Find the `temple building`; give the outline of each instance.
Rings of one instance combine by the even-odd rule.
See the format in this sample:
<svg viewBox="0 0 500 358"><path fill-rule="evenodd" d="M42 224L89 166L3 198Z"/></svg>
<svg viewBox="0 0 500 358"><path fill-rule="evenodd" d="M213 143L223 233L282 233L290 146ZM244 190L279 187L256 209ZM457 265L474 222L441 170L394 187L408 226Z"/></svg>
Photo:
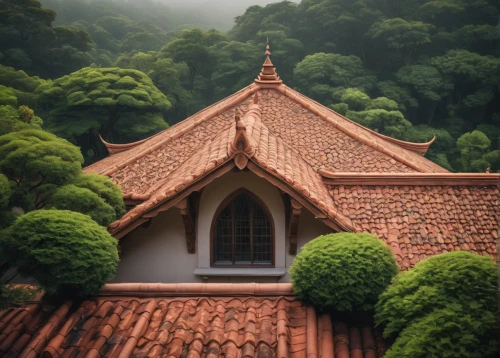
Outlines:
<svg viewBox="0 0 500 358"><path fill-rule="evenodd" d="M427 143L412 143L390 138L360 125L286 86L277 74L271 60L268 46L261 73L252 84L156 135L138 142L127 144L106 144L110 156L85 168L85 172L108 176L121 187L128 210L124 216L107 228L120 242L120 262L117 276L94 299L81 303L68 302L52 309L37 304L0 314L0 354L25 357L101 357L266 358L382 357L387 347L372 321L322 315L296 299L289 281L288 268L304 244L320 235L333 232L370 232L381 238L391 249L401 269L406 270L427 257L454 250L466 250L482 255L495 256L499 231L500 204L500 174L451 173L424 157L434 139Z"/></svg>
<svg viewBox="0 0 500 358"><path fill-rule="evenodd" d="M110 156L84 169L88 173L105 175L121 186L126 203L131 209L119 220L109 226L109 230L121 243L121 262L115 282L288 282L287 270L300 247L321 234L344 231L373 233L383 239L392 250L401 268L408 269L427 256L455 250L467 250L484 255L495 255L498 235L499 195L500 176L496 174L452 174L423 156L433 141L426 143L408 143L388 137L361 126L295 91L282 83L271 62L268 49L261 73L251 85L152 137L139 142L123 145L106 143Z"/></svg>

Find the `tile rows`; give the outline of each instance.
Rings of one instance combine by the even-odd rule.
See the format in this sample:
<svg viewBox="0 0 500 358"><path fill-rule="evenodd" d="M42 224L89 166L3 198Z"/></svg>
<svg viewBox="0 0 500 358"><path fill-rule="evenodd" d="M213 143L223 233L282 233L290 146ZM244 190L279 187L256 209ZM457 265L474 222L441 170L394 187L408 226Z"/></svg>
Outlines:
<svg viewBox="0 0 500 358"><path fill-rule="evenodd" d="M234 118L233 125L220 133L214 138L208 141L193 155L177 167L173 173L162 182L154 183L150 184L149 190L153 195L145 202L136 206L128 212L119 220L109 225L109 229L114 232L123 227L143 214L166 200L224 162L228 157L228 146L234 137L235 133Z"/></svg>
<svg viewBox="0 0 500 358"><path fill-rule="evenodd" d="M252 116L247 121L247 131L252 140L252 144L256 151L255 158L251 158L268 171L278 176L308 198L315 204L319 206L325 210L333 204L326 188L322 182L321 176L297 153L291 149L282 139L277 137L263 122L259 116Z"/></svg>
<svg viewBox="0 0 500 358"><path fill-rule="evenodd" d="M14 307L0 312L0 356L11 357L17 357L25 347L29 341L31 341L37 331L49 316L53 310L48 307L43 307L40 303L36 303L22 307Z"/></svg>
<svg viewBox="0 0 500 358"><path fill-rule="evenodd" d="M116 357L120 355L139 357L157 357L161 356L197 358L202 357L242 357L273 357L277 349L279 335L284 335L287 349L297 357L306 357L303 343L306 332L306 307L292 297L255 298L251 297L241 298L223 297L219 298L199 297L197 298L148 298L94 299L83 303L78 307L74 307L56 320L50 330L43 326L31 342L19 339L2 346L7 354L14 356L14 350L23 346L22 356L36 356L42 353L44 356L77 357ZM0 332L14 332L10 326ZM9 314L0 313L2 318ZM15 316L9 320L15 323Z"/></svg>
<svg viewBox="0 0 500 358"><path fill-rule="evenodd" d="M350 131L353 135L352 139L359 142L361 138L367 139L373 146L386 149L390 153L396 154L405 161L413 165L423 172L449 172L443 168L419 154L403 148L397 144L389 141L379 134L364 127L359 124L340 115L329 108L324 106L284 85L285 93L290 93L297 97L298 101L302 102L310 108L316 110L320 113L326 116L335 124ZM379 157L380 153L370 154L372 150L378 151L370 146L370 150L363 148L366 154L361 153L360 159L363 155L375 156L375 161L381 160L383 165L381 171L379 167L377 170L365 170L365 172L406 172L409 170L401 170L402 168L392 167L390 170L387 160L384 156ZM350 171L341 169L340 172L345 172ZM389 164L393 164L390 160ZM411 145L412 143L406 143Z"/></svg>
<svg viewBox="0 0 500 358"><path fill-rule="evenodd" d="M296 153L289 148L281 139L276 137L266 126L260 118L260 106L253 105L255 110L254 114L243 116L242 122L246 127L246 133L250 139L252 151L252 160L269 173L280 179L292 187L318 207L326 212L332 211L333 207L332 200L322 180L321 176ZM179 166L166 180L156 185L153 182L148 190L152 195L148 200L132 209L119 220L108 226L112 233L117 232L145 213L154 208L205 175L221 166L230 156L230 148L236 134L236 128L234 118L233 123L229 128L222 131L212 140L205 143L203 147ZM341 222L350 221L346 218L337 217Z"/></svg>
<svg viewBox="0 0 500 358"><path fill-rule="evenodd" d="M361 133L375 143L387 148L423 168L422 171L446 171L417 154L402 148L381 138L347 119L284 86L288 92L293 93L305 103L300 103L273 89L264 89L259 91L262 110L262 120L270 131L315 170L321 169L344 172L415 172L415 169L368 145L336 128L333 124L307 109L303 105L311 106L336 121L336 126L348 128L354 133ZM120 185L125 195L145 193L152 186L164 181L172 172L201 148L206 142L233 124L235 110L247 111L251 95L256 89L250 86L241 91L204 110L132 148L104 159L84 169L87 172L95 172L106 175L110 175L115 182Z"/></svg>
<svg viewBox="0 0 500 358"><path fill-rule="evenodd" d="M329 191L338 210L363 230L376 234L387 242L396 256L401 267L406 269L413 266L419 261L429 256L449 251L465 250L484 255L495 255L498 236L498 226L500 215L500 193L498 187L449 186L329 186Z"/></svg>
<svg viewBox="0 0 500 358"><path fill-rule="evenodd" d="M246 296L242 297L181 297L141 298L133 297L95 298L76 305L67 302L57 309L40 314L44 310L41 304L35 304L22 308L0 311L0 355L10 357L136 357L213 358L223 357L232 358L256 357L261 358L313 358L317 357L358 358L380 358L385 353L386 345L378 329L374 329L370 320L351 319L347 316L339 321L336 316L321 315L317 318L314 310L291 296L257 297ZM19 324L25 324L24 331L19 333Z"/></svg>
<svg viewBox="0 0 500 358"><path fill-rule="evenodd" d="M112 174L112 178L115 182L119 183L124 193L146 193L150 187L155 186L163 181L177 168L187 160L195 153L204 147L205 144L224 129L234 124L234 109L231 109L218 116L204 122L194 128L189 132L178 138L175 138L164 145L141 158L132 165L127 166Z"/></svg>
<svg viewBox="0 0 500 358"><path fill-rule="evenodd" d="M395 160L389 156L372 148L349 136L333 126L333 125L291 99L275 90L260 90L263 110L262 120L273 132L287 143L289 147L296 151L314 170L323 169L331 171L350 172L414 172L415 170Z"/></svg>

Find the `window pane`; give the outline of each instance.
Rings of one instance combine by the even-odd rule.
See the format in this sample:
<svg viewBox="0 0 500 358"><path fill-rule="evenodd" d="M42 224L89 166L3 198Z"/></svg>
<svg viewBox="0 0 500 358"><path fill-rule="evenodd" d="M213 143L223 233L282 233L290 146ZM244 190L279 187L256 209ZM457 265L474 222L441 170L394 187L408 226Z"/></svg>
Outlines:
<svg viewBox="0 0 500 358"><path fill-rule="evenodd" d="M250 216L249 199L247 195L243 194L237 197L233 202L234 208L234 223L235 245L235 264L251 264L251 259Z"/></svg>
<svg viewBox="0 0 500 358"><path fill-rule="evenodd" d="M271 239L271 226L267 216L263 209L255 202L252 208L253 222L253 260L254 264L271 264L271 256L272 252Z"/></svg>
<svg viewBox="0 0 500 358"><path fill-rule="evenodd" d="M232 225L231 210L229 205L220 213L218 217L215 225L214 242L214 262L218 264L228 264L232 265Z"/></svg>

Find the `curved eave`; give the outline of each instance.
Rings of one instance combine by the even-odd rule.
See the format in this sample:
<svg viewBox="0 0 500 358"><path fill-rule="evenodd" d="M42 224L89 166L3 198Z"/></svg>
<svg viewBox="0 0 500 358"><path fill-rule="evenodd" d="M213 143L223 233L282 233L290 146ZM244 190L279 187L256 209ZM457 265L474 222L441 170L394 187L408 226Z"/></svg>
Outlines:
<svg viewBox="0 0 500 358"><path fill-rule="evenodd" d="M142 140L131 143L123 144L115 144L109 143L104 140L100 134L99 133L99 137L101 141L105 146L107 149L109 154L111 155L129 150L145 142L156 135L149 137Z"/></svg>
<svg viewBox="0 0 500 358"><path fill-rule="evenodd" d="M385 140L395 144L405 149L418 153L422 155L426 154L430 146L437 138L435 135L429 142L423 143L417 143L404 141L393 138L379 133L371 130L367 128L364 128L371 132L375 135Z"/></svg>

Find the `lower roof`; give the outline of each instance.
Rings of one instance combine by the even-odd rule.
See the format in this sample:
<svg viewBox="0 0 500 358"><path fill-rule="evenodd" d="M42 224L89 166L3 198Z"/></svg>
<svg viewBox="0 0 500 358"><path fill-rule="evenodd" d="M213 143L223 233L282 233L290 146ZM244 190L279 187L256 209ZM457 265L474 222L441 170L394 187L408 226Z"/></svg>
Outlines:
<svg viewBox="0 0 500 358"><path fill-rule="evenodd" d="M294 296L290 284L253 284L110 284L105 286L99 296L78 305L68 301L57 308L38 303L33 303L23 307L0 311L0 355L10 357L81 357L149 357L216 358L222 356L229 358L249 357L306 358L328 357L347 358L351 357L370 358L381 358L387 348L378 330L374 328L370 320L340 320L328 314L318 315L312 307L308 307Z"/></svg>

